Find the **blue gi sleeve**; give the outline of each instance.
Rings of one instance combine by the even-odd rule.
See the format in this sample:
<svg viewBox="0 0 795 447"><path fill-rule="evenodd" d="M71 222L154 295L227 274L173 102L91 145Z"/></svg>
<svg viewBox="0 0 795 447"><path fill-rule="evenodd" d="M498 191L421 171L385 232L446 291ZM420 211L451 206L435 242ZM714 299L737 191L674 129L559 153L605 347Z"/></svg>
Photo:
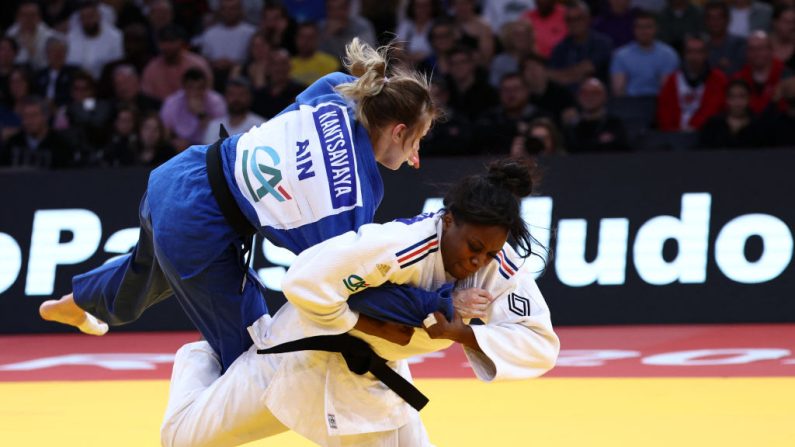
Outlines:
<svg viewBox="0 0 795 447"><path fill-rule="evenodd" d="M388 283L378 287L369 288L348 297L349 309L379 320L399 323L414 327L423 327L422 323L428 314L438 311L442 312L448 320L452 320L453 316L452 290L454 284L446 284L435 291L429 291L411 286Z"/></svg>

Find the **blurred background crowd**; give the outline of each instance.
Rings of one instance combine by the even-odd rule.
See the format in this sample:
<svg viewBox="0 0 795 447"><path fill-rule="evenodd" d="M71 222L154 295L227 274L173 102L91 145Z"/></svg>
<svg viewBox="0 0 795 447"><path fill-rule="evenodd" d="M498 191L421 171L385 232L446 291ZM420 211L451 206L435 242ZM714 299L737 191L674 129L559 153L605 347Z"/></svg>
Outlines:
<svg viewBox="0 0 795 447"><path fill-rule="evenodd" d="M432 81L434 99L445 111L445 119L434 126L422 146L422 156L500 155L527 156L625 151L682 150L795 146L795 0L774 0L770 3L753 0L570 0L234 0L41 0L0 2L0 167L59 168L138 165L156 166L187 146L215 142L221 123L232 133L240 133L277 115L306 86L327 73L340 70L345 44L356 36L373 45L396 42L400 48L392 57L425 71Z"/></svg>

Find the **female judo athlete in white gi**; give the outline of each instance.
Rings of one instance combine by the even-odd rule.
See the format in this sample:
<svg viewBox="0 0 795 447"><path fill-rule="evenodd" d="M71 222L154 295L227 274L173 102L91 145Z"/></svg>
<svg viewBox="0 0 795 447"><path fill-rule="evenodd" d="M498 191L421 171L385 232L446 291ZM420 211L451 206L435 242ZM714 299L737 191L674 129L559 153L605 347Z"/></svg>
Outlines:
<svg viewBox="0 0 795 447"><path fill-rule="evenodd" d="M40 312L43 318L79 327L84 332L103 335L108 326L132 322L147 308L173 294L221 359L224 369L253 343L245 329L267 312L262 291L245 259L253 234L258 232L278 246L285 247L296 254L320 242L371 222L383 195L383 186L376 163L395 170L405 162L418 166L419 140L426 134L436 114L425 77L410 69L387 67L386 47L378 52L354 39L348 47L347 69L357 77L336 73L324 76L297 97L296 102L273 119L245 133L228 137L208 146L193 146L152 172L140 209L141 234L133 252L73 279L73 293L41 304Z"/></svg>
<svg viewBox="0 0 795 447"><path fill-rule="evenodd" d="M257 348L266 349L296 340L347 333L365 341L402 376L410 380L407 357L441 350L456 342L461 343L477 377L485 381L538 377L553 367L559 351L559 341L552 327L548 308L531 275L519 260L529 254L531 237L520 215L520 199L532 191L528 169L515 162L498 162L490 166L488 174L466 178L446 194L443 211L380 225L369 224L301 252L282 283L289 302L272 317L264 316L249 328L256 345L240 356L223 375L217 358L205 342L188 343L176 353L169 402L160 436L164 446L232 446L291 429L317 443L328 446L424 446L431 445L416 410L372 375L352 373L341 354L309 350L259 356ZM355 330L359 307L363 314L379 307L380 314L417 326L440 302L424 308L399 292L391 296L383 292L400 289L380 286L390 283L411 285L433 290L453 281L457 288L477 287L491 292L495 298L485 310L484 325L466 325L458 311L450 320L438 311L425 329L411 328L401 345ZM509 238L517 246L521 256L505 241Z"/></svg>

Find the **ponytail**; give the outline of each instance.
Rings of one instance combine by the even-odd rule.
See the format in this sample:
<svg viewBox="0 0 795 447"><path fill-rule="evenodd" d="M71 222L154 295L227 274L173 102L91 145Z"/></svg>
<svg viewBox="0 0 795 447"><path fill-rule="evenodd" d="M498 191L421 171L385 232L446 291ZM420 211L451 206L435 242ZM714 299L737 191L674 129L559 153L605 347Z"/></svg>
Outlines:
<svg viewBox="0 0 795 447"><path fill-rule="evenodd" d="M391 44L375 49L355 37L346 47L345 67L357 80L337 86L337 92L356 103L356 118L368 131L371 135L384 129L392 123L403 123L410 129L418 131L428 119L437 119L438 112L431 99L429 79L413 69L400 66L394 67L390 66L390 53L395 49Z"/></svg>

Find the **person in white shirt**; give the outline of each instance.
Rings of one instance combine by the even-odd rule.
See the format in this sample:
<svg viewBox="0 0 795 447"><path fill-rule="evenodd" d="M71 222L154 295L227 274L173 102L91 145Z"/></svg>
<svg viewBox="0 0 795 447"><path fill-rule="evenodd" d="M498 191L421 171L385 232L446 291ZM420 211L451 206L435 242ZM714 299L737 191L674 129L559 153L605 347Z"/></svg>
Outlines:
<svg viewBox="0 0 795 447"><path fill-rule="evenodd" d="M552 328L549 311L528 267L519 261L530 254L532 239L520 214L520 198L532 192L531 171L520 162L505 160L492 163L487 174L465 177L446 194L443 210L385 224L368 224L308 249L298 256L282 283L288 302L272 318L266 314L248 329L256 345L240 356L220 378L220 364L206 342L188 343L176 353L169 402L161 432L163 446L231 446L270 436L291 429L319 445L424 447L431 445L414 404L410 405L370 373L352 373L346 360L336 352L282 350L283 354L257 355L257 349L268 349L298 340L351 340L350 335L371 345L371 362L384 362L406 380L411 379L406 358L445 349L455 342L461 344L478 379L488 381L539 377L554 366L559 350L559 340ZM398 287L380 287L389 283L438 291L425 307L407 295L387 295ZM400 314L400 318L374 316L372 304L385 303L382 315ZM486 324L469 326L467 318L479 318ZM506 241L509 237L518 244L516 252ZM446 308L452 318L433 310ZM449 296L452 282L456 290Z"/></svg>
<svg viewBox="0 0 795 447"><path fill-rule="evenodd" d="M220 22L208 28L200 37L201 54L208 59L214 70L227 70L238 64L242 64L246 59L249 43L256 30L255 26L243 21L241 0L221 0L219 10Z"/></svg>
<svg viewBox="0 0 795 447"><path fill-rule="evenodd" d="M495 34L499 34L503 26L507 23L520 19L525 12L536 9L535 0L485 0L483 8L483 17L490 26Z"/></svg>
<svg viewBox="0 0 795 447"><path fill-rule="evenodd" d="M22 1L18 7L15 22L8 30L6 35L14 39L19 46L19 52L17 56L16 62L23 64L28 63L36 70L44 68L47 64L46 47L48 39L55 36L62 36L50 28L42 21L40 8L38 3L34 1Z"/></svg>
<svg viewBox="0 0 795 447"><path fill-rule="evenodd" d="M250 107L252 103L252 90L251 85L245 78L240 77L231 79L226 83L225 94L225 99L227 107L227 115L211 120L208 124L204 139L204 144L213 144L219 137L219 129L222 124L230 135L234 135L244 133L254 126L258 126L266 121L264 118L250 111Z"/></svg>
<svg viewBox="0 0 795 447"><path fill-rule="evenodd" d="M81 67L94 77L94 79L98 79L105 64L120 59L124 56L123 47L123 37L121 32L114 26L101 20L97 0L89 0L81 4L79 12L80 26L72 28L67 36L69 49L67 57L67 63Z"/></svg>

